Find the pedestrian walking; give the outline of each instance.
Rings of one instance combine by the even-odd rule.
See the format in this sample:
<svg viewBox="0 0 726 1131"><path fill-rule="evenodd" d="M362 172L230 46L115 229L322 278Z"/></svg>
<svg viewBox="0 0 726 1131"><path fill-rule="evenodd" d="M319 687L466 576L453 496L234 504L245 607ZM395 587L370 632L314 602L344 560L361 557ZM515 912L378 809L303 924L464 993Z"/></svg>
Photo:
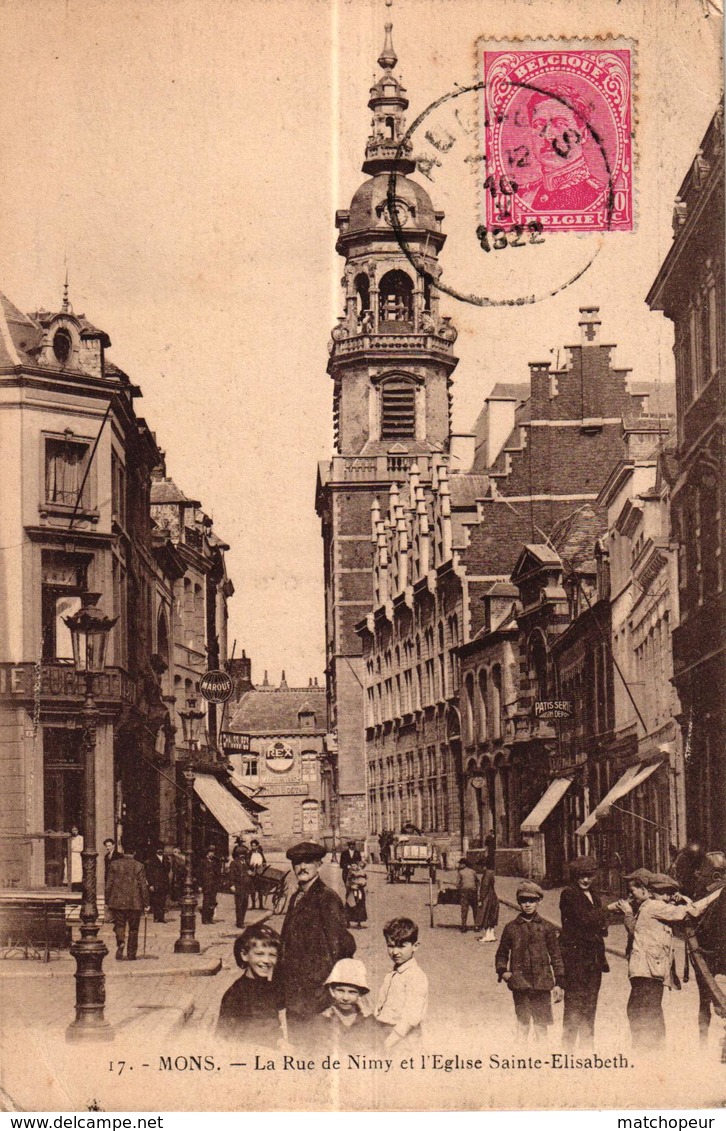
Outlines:
<svg viewBox="0 0 726 1131"><path fill-rule="evenodd" d="M418 926L412 919L401 917L388 921L382 930L393 966L383 981L375 1010L375 1017L382 1029L384 1050L399 1046L401 1051L406 1048L414 1049L421 1043L422 1025L427 1013L428 999L428 978L417 962L415 956L418 946Z"/></svg>
<svg viewBox="0 0 726 1131"><path fill-rule="evenodd" d="M362 856L360 852L357 848L355 840L349 840L345 849L341 852L340 861L339 860L342 875L343 883L346 887L348 878L348 871L353 864L360 864L362 860Z"/></svg>
<svg viewBox="0 0 726 1131"><path fill-rule="evenodd" d="M475 921L477 929L484 932L479 941L483 943L496 941L495 930L499 920L499 901L495 888L495 874L493 869L487 866L482 873L479 883L477 908Z"/></svg>
<svg viewBox="0 0 726 1131"><path fill-rule="evenodd" d="M461 933L466 933L468 926L468 914L471 909L473 926L476 927L479 881L477 875L471 867L467 858L463 858L458 862L457 875L457 884L461 913L461 924L460 929Z"/></svg>
<svg viewBox="0 0 726 1131"><path fill-rule="evenodd" d="M236 923L237 928L243 928L249 899L253 891L253 877L249 865L249 856L239 845L234 848L228 874L232 890L234 894Z"/></svg>
<svg viewBox="0 0 726 1131"><path fill-rule="evenodd" d="M591 1049L593 1045L595 1017L603 973L609 972L604 941L607 934L608 909L602 905L602 900L593 886L599 867L596 858L584 855L569 862L570 884L563 889L560 898L561 934L559 939L564 968L563 1048L572 1050L579 1038L580 1048Z"/></svg>
<svg viewBox="0 0 726 1131"><path fill-rule="evenodd" d="M282 928L280 955L273 979L281 986L290 1041L305 1040L312 1021L330 1003L326 980L338 959L354 956L356 947L355 940L348 930L344 905L340 897L321 880L319 873L326 849L315 842L302 842L289 849L286 854L292 865L298 888L291 898Z"/></svg>
<svg viewBox="0 0 726 1131"><path fill-rule="evenodd" d="M276 930L263 923L249 925L234 943L234 958L244 974L231 985L222 998L216 1032L217 1036L241 1046L275 1048L283 1035L281 1020L282 1003L279 988L272 980L279 953L280 937Z"/></svg>
<svg viewBox="0 0 726 1131"><path fill-rule="evenodd" d="M354 925L361 929L367 922L367 912L366 899L367 877L364 864L360 861L351 864L347 871L346 895L345 902L348 926Z"/></svg>
<svg viewBox="0 0 726 1131"><path fill-rule="evenodd" d="M264 894L260 878L266 865L266 859L260 845L258 840L252 839L250 843L249 865L253 878L253 889L251 895L251 907L262 909Z"/></svg>
<svg viewBox="0 0 726 1131"><path fill-rule="evenodd" d="M628 967L631 989L627 1010L633 1049L656 1051L664 1047L666 1035L665 1019L662 1006L664 989L680 984L674 977L674 948L672 924L690 918L696 918L721 895L719 888L694 904L687 896L678 893L678 882L665 874L651 873L646 884L630 876L631 900L621 900L610 906L623 914L625 927L630 937Z"/></svg>
<svg viewBox="0 0 726 1131"><path fill-rule="evenodd" d="M219 867L215 851L214 845L209 845L200 869L200 884L202 891L202 897L201 920L202 924L211 925L214 919L214 914L217 903L217 896L219 884Z"/></svg>
<svg viewBox="0 0 726 1131"><path fill-rule="evenodd" d="M117 946L116 959L121 961L124 957L124 947L129 962L137 959L139 925L142 913L149 905L150 896L143 864L130 852L126 852L109 864L105 895L106 905L112 912Z"/></svg>
<svg viewBox="0 0 726 1131"><path fill-rule="evenodd" d="M487 867L495 871L496 853L496 836L492 828L484 839L484 846L486 853L485 859Z"/></svg>
<svg viewBox="0 0 726 1131"><path fill-rule="evenodd" d="M166 903L169 889L168 866L164 854L163 845L157 845L155 852L150 856L145 866L147 883L149 888L151 908L155 922L165 923Z"/></svg>
<svg viewBox="0 0 726 1131"><path fill-rule="evenodd" d="M516 894L521 914L505 925L495 959L495 966L499 982L504 981L512 992L519 1040L526 1044L532 1026L535 1042L546 1040L548 1026L553 1023L552 1001L561 1002L563 995L562 987L564 971L556 926L539 915L538 908L544 893L537 884L528 881L520 884Z"/></svg>

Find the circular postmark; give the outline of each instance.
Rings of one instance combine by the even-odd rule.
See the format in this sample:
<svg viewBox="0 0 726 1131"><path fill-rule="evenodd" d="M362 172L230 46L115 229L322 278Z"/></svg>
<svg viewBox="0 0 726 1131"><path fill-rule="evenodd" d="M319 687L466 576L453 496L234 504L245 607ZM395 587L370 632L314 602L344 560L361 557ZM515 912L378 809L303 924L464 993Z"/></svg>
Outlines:
<svg viewBox="0 0 726 1131"><path fill-rule="evenodd" d="M483 80L453 89L429 105L412 123L399 144L397 156L404 157L413 147L418 172L429 182L437 206L446 212L447 246L436 266L412 231L410 214L399 208L401 174L393 167L388 176L386 213L400 248L425 283L461 301L482 307L527 305L550 298L575 283L588 271L602 250L606 233L632 229L629 52L569 50L492 52Z"/></svg>

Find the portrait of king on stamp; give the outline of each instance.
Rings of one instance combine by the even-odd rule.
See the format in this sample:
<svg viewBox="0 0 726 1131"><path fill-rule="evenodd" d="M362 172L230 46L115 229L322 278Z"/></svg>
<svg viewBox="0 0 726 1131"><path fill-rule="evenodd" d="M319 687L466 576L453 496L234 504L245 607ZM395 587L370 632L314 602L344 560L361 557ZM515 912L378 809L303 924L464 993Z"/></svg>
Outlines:
<svg viewBox="0 0 726 1131"><path fill-rule="evenodd" d="M484 116L483 142L487 176L484 182L483 213L487 226L539 223L544 231L629 231L633 230L632 51L628 46L557 47L543 42L537 47L482 49Z"/></svg>

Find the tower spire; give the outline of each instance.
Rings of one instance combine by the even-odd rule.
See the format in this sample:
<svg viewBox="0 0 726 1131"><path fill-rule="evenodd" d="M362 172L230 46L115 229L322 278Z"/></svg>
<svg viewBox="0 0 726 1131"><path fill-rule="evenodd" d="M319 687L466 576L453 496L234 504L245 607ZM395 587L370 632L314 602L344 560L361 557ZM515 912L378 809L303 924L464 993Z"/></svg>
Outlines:
<svg viewBox="0 0 726 1131"><path fill-rule="evenodd" d="M385 25L385 36L383 49L378 59L378 63L381 68L385 70L391 70L396 66L398 59L392 41L392 22L388 21Z"/></svg>
<svg viewBox="0 0 726 1131"><path fill-rule="evenodd" d="M61 309L63 313L70 313L72 309L69 299L69 285L68 268L66 267L62 306Z"/></svg>
<svg viewBox="0 0 726 1131"><path fill-rule="evenodd" d="M392 22L388 19L384 26L384 45L377 61L383 73L370 89L369 107L373 112L372 133L367 142L363 171L372 175L393 171L405 175L415 170L415 163L410 156L412 149L410 139L405 139L405 122L404 113L409 105L405 89L400 81L394 76L393 71L399 61L392 42ZM392 0L386 0L386 7L391 8Z"/></svg>

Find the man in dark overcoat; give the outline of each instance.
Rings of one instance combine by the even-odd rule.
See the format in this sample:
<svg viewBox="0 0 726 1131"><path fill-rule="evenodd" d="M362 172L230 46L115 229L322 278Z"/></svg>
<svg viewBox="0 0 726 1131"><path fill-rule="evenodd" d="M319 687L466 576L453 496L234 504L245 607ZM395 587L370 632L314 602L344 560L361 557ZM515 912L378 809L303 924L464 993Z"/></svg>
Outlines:
<svg viewBox="0 0 726 1131"><path fill-rule="evenodd" d="M349 840L346 847L342 852L340 858L340 866L342 874L343 884L346 885L349 871L352 865L361 863L362 859L362 855L358 849L354 840Z"/></svg>
<svg viewBox="0 0 726 1131"><path fill-rule="evenodd" d="M288 850L286 854L292 865L299 889L293 894L281 931L281 945L273 979L278 982L282 991L290 1040L303 1036L313 1019L331 1003L325 980L339 959L352 957L356 948L355 940L348 930L345 908L339 896L320 880L319 872L326 850L319 844L304 842Z"/></svg>
<svg viewBox="0 0 726 1131"><path fill-rule="evenodd" d="M145 866L147 882L149 887L152 913L155 922L165 922L165 914L166 904L169 888L169 874L167 861L164 855L163 846L158 845L155 852L150 857Z"/></svg>
<svg viewBox="0 0 726 1131"><path fill-rule="evenodd" d="M607 934L608 909L603 907L599 894L592 888L598 869L597 859L590 856L581 856L569 862L570 884L563 889L560 898L561 930L560 945L564 966L564 991L563 1047L567 1050L573 1049L579 1036L580 1048L593 1048L594 1024L602 976L609 968L606 960L604 939Z"/></svg>
<svg viewBox="0 0 726 1131"><path fill-rule="evenodd" d="M137 956L139 927L142 913L149 904L150 895L146 879L144 865L132 854L127 852L109 864L105 890L106 906L112 911L117 945L116 956L118 960L123 959L126 942L126 929L128 924L127 957L129 961L135 960Z"/></svg>
<svg viewBox="0 0 726 1131"><path fill-rule="evenodd" d="M237 928L243 928L250 895L253 891L253 876L249 864L249 854L245 851L243 846L237 845L234 849L228 873L228 877L234 894L236 922Z"/></svg>
<svg viewBox="0 0 726 1131"><path fill-rule="evenodd" d="M199 878L202 891L201 923L209 925L213 923L214 913L217 903L220 871L214 846L210 845L207 849L201 865Z"/></svg>

